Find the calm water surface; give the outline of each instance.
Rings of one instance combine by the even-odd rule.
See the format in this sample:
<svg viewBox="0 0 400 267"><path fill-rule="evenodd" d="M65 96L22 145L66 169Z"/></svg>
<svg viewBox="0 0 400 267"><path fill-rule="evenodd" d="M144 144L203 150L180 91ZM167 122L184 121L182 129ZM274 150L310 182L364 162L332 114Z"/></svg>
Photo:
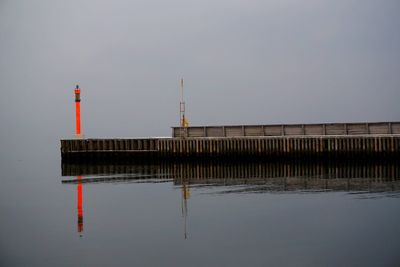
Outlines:
<svg viewBox="0 0 400 267"><path fill-rule="evenodd" d="M2 167L0 197L0 266L400 266L400 165L396 163L341 164L301 163L297 162L281 163L178 163L78 165L60 163L59 155L52 154L47 157L3 160Z"/></svg>

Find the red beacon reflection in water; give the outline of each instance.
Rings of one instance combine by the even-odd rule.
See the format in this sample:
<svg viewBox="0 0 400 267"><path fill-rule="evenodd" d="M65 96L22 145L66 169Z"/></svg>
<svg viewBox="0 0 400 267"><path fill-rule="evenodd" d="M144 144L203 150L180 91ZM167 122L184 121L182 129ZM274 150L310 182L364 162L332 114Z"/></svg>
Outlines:
<svg viewBox="0 0 400 267"><path fill-rule="evenodd" d="M77 176L78 183L77 186L77 206L78 212L77 229L78 233L82 236L83 230L83 198L82 185L81 181L82 177L81 176Z"/></svg>

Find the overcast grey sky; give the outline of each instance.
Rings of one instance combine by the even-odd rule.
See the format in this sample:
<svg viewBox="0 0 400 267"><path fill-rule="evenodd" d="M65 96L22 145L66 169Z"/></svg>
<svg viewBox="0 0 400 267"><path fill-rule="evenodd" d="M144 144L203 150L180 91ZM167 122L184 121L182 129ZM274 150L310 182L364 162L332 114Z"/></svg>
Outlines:
<svg viewBox="0 0 400 267"><path fill-rule="evenodd" d="M37 138L57 140L61 137L72 137L74 130L74 86L78 83L82 89L83 132L87 137L146 136L170 136L170 126L178 125L179 105L179 78L185 77L187 115L191 125L218 124L254 124L400 120L400 15L400 1L396 0L281 0L239 1L235 0L169 1L154 1L44 0L40 1L0 0L0 118L2 138ZM13 144L9 140L0 144L11 148Z"/></svg>

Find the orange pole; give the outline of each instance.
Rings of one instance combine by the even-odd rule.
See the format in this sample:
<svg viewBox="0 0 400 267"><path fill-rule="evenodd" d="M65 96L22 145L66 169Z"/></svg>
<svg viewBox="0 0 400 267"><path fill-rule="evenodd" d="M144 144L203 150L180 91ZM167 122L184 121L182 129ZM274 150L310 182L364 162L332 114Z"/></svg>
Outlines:
<svg viewBox="0 0 400 267"><path fill-rule="evenodd" d="M81 127L80 110L80 89L78 85L77 84L75 91L74 89L75 95L75 101L76 119L76 136L80 137L81 135Z"/></svg>
<svg viewBox="0 0 400 267"><path fill-rule="evenodd" d="M78 233L82 233L83 231L83 203L82 184L80 181L82 177L81 176L77 176L78 181L77 188L77 202L78 216L77 227Z"/></svg>
<svg viewBox="0 0 400 267"><path fill-rule="evenodd" d="M80 116L80 102L76 102L76 134L78 137L81 133Z"/></svg>

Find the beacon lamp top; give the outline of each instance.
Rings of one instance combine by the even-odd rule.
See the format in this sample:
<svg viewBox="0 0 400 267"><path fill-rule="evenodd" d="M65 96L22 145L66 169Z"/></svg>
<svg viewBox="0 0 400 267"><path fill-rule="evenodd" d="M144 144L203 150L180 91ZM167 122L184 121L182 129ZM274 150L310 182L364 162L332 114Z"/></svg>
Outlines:
<svg viewBox="0 0 400 267"><path fill-rule="evenodd" d="M76 87L74 91L75 91L75 102L80 102L80 90L79 85L76 85Z"/></svg>

